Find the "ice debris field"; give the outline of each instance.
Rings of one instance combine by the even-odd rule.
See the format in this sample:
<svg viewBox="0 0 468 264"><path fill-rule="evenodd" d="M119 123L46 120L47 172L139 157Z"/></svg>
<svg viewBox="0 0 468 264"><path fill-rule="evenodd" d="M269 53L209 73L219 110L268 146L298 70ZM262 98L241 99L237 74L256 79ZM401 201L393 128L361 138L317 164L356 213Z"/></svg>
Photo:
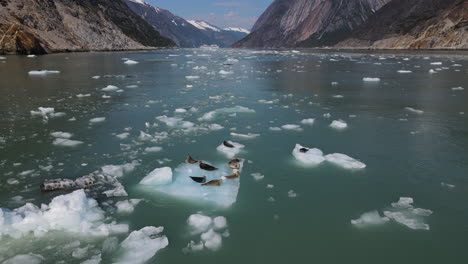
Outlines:
<svg viewBox="0 0 468 264"><path fill-rule="evenodd" d="M14 84L1 86L0 143L0 263L233 263L233 255L246 264L249 256L260 254L264 263L284 263L311 251L316 263L324 263L317 252L332 253L335 246L363 254L362 248L404 236L408 242L386 244L386 251L375 250L377 255L414 250L427 239L441 242L440 253L454 256L449 241L437 235L449 229L452 234L468 218L460 212L460 201L466 201L466 155L466 110L467 60L465 56L426 54L347 53L277 50L183 49L124 53L42 56L27 60L20 56L2 56L0 79L6 79L13 69L25 73ZM324 240L323 231L327 233L334 246ZM453 239L463 239L463 231Z"/></svg>

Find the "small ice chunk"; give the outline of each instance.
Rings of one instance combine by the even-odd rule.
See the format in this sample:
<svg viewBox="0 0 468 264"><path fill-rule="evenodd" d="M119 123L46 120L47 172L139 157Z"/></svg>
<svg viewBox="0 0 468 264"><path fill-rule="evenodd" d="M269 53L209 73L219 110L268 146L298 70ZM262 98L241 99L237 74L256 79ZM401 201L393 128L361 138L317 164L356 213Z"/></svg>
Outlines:
<svg viewBox="0 0 468 264"><path fill-rule="evenodd" d="M236 137L242 139L253 139L259 136L260 136L260 134L256 134L250 133L246 134L242 134L231 132L230 135L234 137Z"/></svg>
<svg viewBox="0 0 468 264"><path fill-rule="evenodd" d="M372 212L367 212L362 214L358 219L352 220L351 221L352 224L357 226L358 227L363 227L376 225L380 225L388 222L390 218L380 216L380 214L376 211L370 211Z"/></svg>
<svg viewBox="0 0 468 264"><path fill-rule="evenodd" d="M156 146L154 147L147 147L143 150L148 153L156 152L159 152L164 148Z"/></svg>
<svg viewBox="0 0 468 264"><path fill-rule="evenodd" d="M442 62L432 62L429 64L434 65L442 65Z"/></svg>
<svg viewBox="0 0 468 264"><path fill-rule="evenodd" d="M39 264L44 260L45 260L43 256L35 254L30 253L28 254L23 254L17 255L2 262L4 264Z"/></svg>
<svg viewBox="0 0 468 264"><path fill-rule="evenodd" d="M139 203L141 202L141 199L129 199L131 200L120 201L115 204L118 213L121 213L126 214L131 213L134 211L134 207Z"/></svg>
<svg viewBox="0 0 468 264"><path fill-rule="evenodd" d="M95 117L97 118L93 118L88 121L91 123L98 123L103 122L107 119L104 117Z"/></svg>
<svg viewBox="0 0 468 264"><path fill-rule="evenodd" d="M216 124L211 124L207 127L212 131L215 131L220 130L224 128L222 125Z"/></svg>
<svg viewBox="0 0 468 264"><path fill-rule="evenodd" d="M331 114L330 113L327 113L323 114L323 117L326 118L330 118L331 116Z"/></svg>
<svg viewBox="0 0 468 264"><path fill-rule="evenodd" d="M289 130L300 131L304 130L298 125L292 124L285 124L287 125L282 125L281 128L285 130Z"/></svg>
<svg viewBox="0 0 468 264"><path fill-rule="evenodd" d="M323 162L325 159L322 151L316 148L308 148L303 146L297 143L292 153L295 158L301 162L305 164L312 165L317 165Z"/></svg>
<svg viewBox="0 0 468 264"><path fill-rule="evenodd" d="M205 113L202 117L197 120L202 121L210 121L218 117L219 116L227 114L240 113L255 113L255 110L250 109L246 107L239 106L235 106L235 107L226 108L222 108L218 109Z"/></svg>
<svg viewBox="0 0 468 264"><path fill-rule="evenodd" d="M341 120L335 120L330 124L330 128L331 127L335 129L341 130L347 128L347 123L345 121Z"/></svg>
<svg viewBox="0 0 468 264"><path fill-rule="evenodd" d="M339 153L335 153L333 154L329 154L324 157L327 161L346 169L362 169L366 167L367 166L363 163L344 154Z"/></svg>
<svg viewBox="0 0 468 264"><path fill-rule="evenodd" d="M279 127L269 127L269 130L272 131L280 131L283 130Z"/></svg>
<svg viewBox="0 0 468 264"><path fill-rule="evenodd" d="M53 70L38 70L36 71L29 71L28 73L29 75L38 76L42 76L52 74L59 74L60 72L61 71Z"/></svg>
<svg viewBox="0 0 468 264"><path fill-rule="evenodd" d="M306 119L303 119L301 122L301 124L311 125L314 124L315 120L314 118L310 118Z"/></svg>
<svg viewBox="0 0 468 264"><path fill-rule="evenodd" d="M365 78L364 76L363 81L368 82L379 82L380 80L380 78L366 77Z"/></svg>
<svg viewBox="0 0 468 264"><path fill-rule="evenodd" d="M179 109L175 109L175 113L185 113L188 111L186 109L182 108L177 108Z"/></svg>
<svg viewBox="0 0 468 264"><path fill-rule="evenodd" d="M396 72L400 73L404 73L402 74L408 73L412 73L412 71L408 70L399 70Z"/></svg>
<svg viewBox="0 0 468 264"><path fill-rule="evenodd" d="M193 214L191 215L190 215L187 221L188 224L191 229L193 234L197 234L202 233L208 230L208 229L211 225L213 220L212 221L211 217L200 214Z"/></svg>
<svg viewBox="0 0 468 264"><path fill-rule="evenodd" d="M229 158L234 158L245 146L242 144L235 142L229 141L227 142L234 146L233 148L228 147L223 144L223 143L218 146L217 149L219 151L223 153Z"/></svg>
<svg viewBox="0 0 468 264"><path fill-rule="evenodd" d="M85 261L80 264L100 264L102 260L101 255L102 254L98 254Z"/></svg>
<svg viewBox="0 0 468 264"><path fill-rule="evenodd" d="M405 110L418 114L423 114L424 112L425 111L417 109L410 107L405 107Z"/></svg>
<svg viewBox="0 0 468 264"><path fill-rule="evenodd" d="M227 227L227 221L225 217L223 216L218 216L213 219L214 228L217 230L222 229L223 229Z"/></svg>
<svg viewBox="0 0 468 264"><path fill-rule="evenodd" d="M101 170L103 174L111 175L112 176L118 178L122 177L124 174L132 172L139 163L136 161L131 162L133 163L128 163L121 165L106 165L101 167Z"/></svg>
<svg viewBox="0 0 468 264"><path fill-rule="evenodd" d="M110 85L106 86L107 87L100 89L103 91L109 92L116 91L119 89L117 86L111 85Z"/></svg>
<svg viewBox="0 0 468 264"><path fill-rule="evenodd" d="M160 234L163 230L163 227L147 226L137 231L133 231L121 244L121 251L123 251L123 254L120 258L115 264L142 264L150 259L160 250L168 246L169 242L166 236L160 236Z"/></svg>
<svg viewBox="0 0 468 264"><path fill-rule="evenodd" d="M134 65L139 63L139 62L132 60L129 59L125 61L124 64L130 65Z"/></svg>
<svg viewBox="0 0 468 264"><path fill-rule="evenodd" d="M234 73L231 71L220 70L219 73L221 75L229 75Z"/></svg>
<svg viewBox="0 0 468 264"><path fill-rule="evenodd" d="M458 87L454 87L450 89L454 91L459 91L464 90L464 88L460 86Z"/></svg>
<svg viewBox="0 0 468 264"><path fill-rule="evenodd" d="M186 79L192 81L192 80L196 80L200 78L199 76L186 76Z"/></svg>
<svg viewBox="0 0 468 264"><path fill-rule="evenodd" d="M209 230L201 235L201 238L204 242L204 246L208 249L214 251L215 251L221 248L222 243L222 239L221 235L216 232L212 229Z"/></svg>
<svg viewBox="0 0 468 264"><path fill-rule="evenodd" d="M71 138L74 135L72 134L67 132L63 132L59 131L58 132L54 132L50 133L50 135L56 138L60 138L67 139Z"/></svg>
<svg viewBox="0 0 468 264"><path fill-rule="evenodd" d="M264 179L264 175L260 173L252 173L251 175L256 181L260 181L260 180Z"/></svg>
<svg viewBox="0 0 468 264"><path fill-rule="evenodd" d="M117 133L116 137L123 140L124 139L125 139L131 134L127 132L124 133L118 134Z"/></svg>
<svg viewBox="0 0 468 264"><path fill-rule="evenodd" d="M57 146L68 147L74 147L83 144L84 142L76 140L72 140L65 138L57 138L53 141L53 145Z"/></svg>
<svg viewBox="0 0 468 264"><path fill-rule="evenodd" d="M289 190L288 193L288 197L291 198L296 198L297 196L297 192L296 194L293 190Z"/></svg>
<svg viewBox="0 0 468 264"><path fill-rule="evenodd" d="M204 245L202 241L198 242L200 243L195 243L192 239L184 249L182 249L183 253L187 254L187 253L200 251L204 249Z"/></svg>
<svg viewBox="0 0 468 264"><path fill-rule="evenodd" d="M172 183L172 169L169 167L164 167L162 168L158 168L154 170L145 177L140 181L140 184L147 185L164 185Z"/></svg>

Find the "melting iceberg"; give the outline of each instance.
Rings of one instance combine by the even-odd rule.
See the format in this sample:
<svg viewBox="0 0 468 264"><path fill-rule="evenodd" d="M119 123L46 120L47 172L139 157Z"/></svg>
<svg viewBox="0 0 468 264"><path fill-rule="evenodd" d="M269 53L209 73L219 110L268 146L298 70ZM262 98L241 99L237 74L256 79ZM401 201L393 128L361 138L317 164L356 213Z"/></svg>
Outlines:
<svg viewBox="0 0 468 264"><path fill-rule="evenodd" d="M372 212L367 212L362 214L358 219L352 220L351 221L352 224L357 226L358 227L363 227L375 225L380 225L386 223L390 220L388 217L383 217L377 212L379 211L370 211Z"/></svg>
<svg viewBox="0 0 468 264"><path fill-rule="evenodd" d="M329 154L325 156L325 159L329 162L346 169L362 169L366 167L366 164L363 163L359 161L344 154L339 153L335 153L333 154Z"/></svg>
<svg viewBox="0 0 468 264"><path fill-rule="evenodd" d="M430 230L430 226L424 222L424 217L430 216L433 212L430 210L419 208L413 208L413 198L409 197L400 197L399 201L391 204L393 208L392 210L384 211L384 215L389 218L412 229Z"/></svg>
<svg viewBox="0 0 468 264"><path fill-rule="evenodd" d="M120 258L115 264L137 264L144 263L150 259L160 250L168 246L169 242L166 236L160 236L160 234L165 229L162 227L147 226L137 231L133 231L120 245L123 254Z"/></svg>
<svg viewBox="0 0 468 264"><path fill-rule="evenodd" d="M218 170L212 171L201 170L198 164L193 164L183 163L174 169L172 175L172 181L167 180L170 177L164 177L166 181L162 185L161 181L154 182L152 181L145 181L145 189L185 200L198 203L203 202L214 204L223 207L228 207L236 201L240 185L240 176L231 180L223 177L232 174L236 171L228 167L227 163L214 164L209 162L206 162L218 168ZM189 176L201 177L206 176L206 181L208 182L212 180L221 179L223 180L221 186L204 186L192 180ZM239 164L243 167L243 160ZM158 175L161 175L162 171L158 171Z"/></svg>
<svg viewBox="0 0 468 264"><path fill-rule="evenodd" d="M202 117L197 120L202 121L210 121L220 116L228 114L239 113L255 113L255 110L250 109L246 107L238 106L234 106L236 107L226 108L222 108L218 109L205 113Z"/></svg>

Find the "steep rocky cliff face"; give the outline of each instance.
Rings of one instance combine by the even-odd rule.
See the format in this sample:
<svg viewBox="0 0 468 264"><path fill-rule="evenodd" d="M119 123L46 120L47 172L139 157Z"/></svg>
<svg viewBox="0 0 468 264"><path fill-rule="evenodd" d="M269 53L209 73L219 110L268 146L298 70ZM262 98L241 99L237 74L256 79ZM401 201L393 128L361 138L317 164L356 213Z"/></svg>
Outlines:
<svg viewBox="0 0 468 264"><path fill-rule="evenodd" d="M167 47L176 45L170 40L163 37L149 24L130 10L122 0L0 0L0 52L15 54L42 53L68 51L113 50L142 49L152 47Z"/></svg>
<svg viewBox="0 0 468 264"><path fill-rule="evenodd" d="M155 7L141 0L124 0L133 11L144 19L164 36L171 39L180 47L198 47L202 45L218 45L222 47L226 47L241 39L247 35L247 33L236 30L225 30L209 24L204 21L188 21L180 17L175 15L169 11L161 8Z"/></svg>
<svg viewBox="0 0 468 264"><path fill-rule="evenodd" d="M251 34L234 45L236 47L288 47L300 45L327 45L331 43L335 43L346 38L353 30L363 23L379 9L391 0L275 0L260 17L253 27Z"/></svg>
<svg viewBox="0 0 468 264"><path fill-rule="evenodd" d="M380 10L364 24L355 31L350 38L335 46L345 48L362 48L415 49L468 49L468 1L462 0L394 0Z"/></svg>

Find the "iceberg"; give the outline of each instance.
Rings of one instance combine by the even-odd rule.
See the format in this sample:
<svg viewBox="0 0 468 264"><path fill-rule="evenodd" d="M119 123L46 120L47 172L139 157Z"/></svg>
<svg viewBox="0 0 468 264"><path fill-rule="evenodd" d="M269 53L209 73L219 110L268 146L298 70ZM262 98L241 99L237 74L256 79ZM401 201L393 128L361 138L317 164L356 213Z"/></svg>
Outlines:
<svg viewBox="0 0 468 264"><path fill-rule="evenodd" d="M338 129L339 130L347 128L347 123L345 121L341 120L335 120L330 124L330 128L331 127L335 129Z"/></svg>
<svg viewBox="0 0 468 264"><path fill-rule="evenodd" d="M166 236L160 235L165 228L161 227L147 226L137 231L133 231L120 245L121 252L123 253L122 255L116 263L117 264L140 264L144 263L150 259L160 250L168 246L169 242Z"/></svg>
<svg viewBox="0 0 468 264"><path fill-rule="evenodd" d="M348 156L344 154L339 153L335 153L333 154L329 154L325 156L325 159L329 162L346 169L362 169L366 167L366 164L363 163Z"/></svg>
<svg viewBox="0 0 468 264"><path fill-rule="evenodd" d="M84 142L76 140L73 140L65 138L56 138L53 142L52 144L56 146L69 147L74 147L83 144Z"/></svg>
<svg viewBox="0 0 468 264"><path fill-rule="evenodd" d="M387 223L390 219L387 217L383 217L376 211L370 211L372 212L367 212L362 214L358 219L352 220L351 221L352 224L357 226L358 227L364 227L376 225L381 225Z"/></svg>
<svg viewBox="0 0 468 264"><path fill-rule="evenodd" d="M35 71L29 71L28 73L29 75L38 76L43 76L51 74L59 74L60 72L61 71L53 70L37 70Z"/></svg>
<svg viewBox="0 0 468 264"><path fill-rule="evenodd" d="M197 120L202 121L210 121L223 115L231 114L236 113L255 113L255 110L250 109L246 107L240 106L234 106L236 107L224 108L216 109L216 110L205 113L202 117Z"/></svg>
<svg viewBox="0 0 468 264"><path fill-rule="evenodd" d="M166 185L172 183L172 174L173 176L172 169L169 167L162 167L164 168L159 168L155 169L140 181L140 184L147 185Z"/></svg>
<svg viewBox="0 0 468 264"><path fill-rule="evenodd" d="M325 159L322 151L316 148L308 148L303 146L297 143L292 153L295 158L299 161L305 164L314 166L319 164L326 160ZM302 151L307 150L306 153Z"/></svg>
<svg viewBox="0 0 468 264"><path fill-rule="evenodd" d="M242 144L235 142L229 141L227 142L234 146L233 148L226 147L223 143L218 146L217 149L218 151L223 153L229 158L234 158L237 154L241 152L241 150L246 146Z"/></svg>
<svg viewBox="0 0 468 264"><path fill-rule="evenodd" d="M246 134L242 134L231 132L230 135L234 137L236 137L242 139L253 139L259 136L260 136L260 134L256 134L250 133Z"/></svg>

